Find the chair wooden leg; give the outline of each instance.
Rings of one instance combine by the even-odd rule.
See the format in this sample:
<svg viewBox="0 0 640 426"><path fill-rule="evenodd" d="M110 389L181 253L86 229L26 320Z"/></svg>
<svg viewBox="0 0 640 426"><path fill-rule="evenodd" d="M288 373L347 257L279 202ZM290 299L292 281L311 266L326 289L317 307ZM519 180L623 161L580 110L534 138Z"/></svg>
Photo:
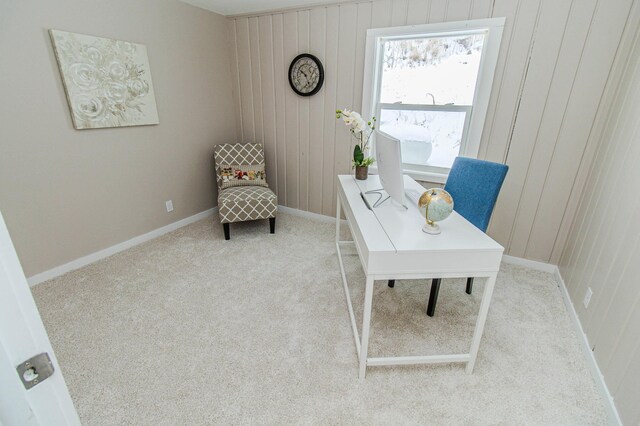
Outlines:
<svg viewBox="0 0 640 426"><path fill-rule="evenodd" d="M395 280L388 280L388 287L393 288L394 288L395 284Z"/></svg>
<svg viewBox="0 0 640 426"><path fill-rule="evenodd" d="M270 226L270 233L273 234L275 233L275 223L276 219L274 216L273 218L269 218Z"/></svg>
<svg viewBox="0 0 640 426"><path fill-rule="evenodd" d="M438 296L440 286L441 282L441 279L433 279L432 282L429 299L428 301L427 314L428 316L432 317L434 316L435 308Z"/></svg>
<svg viewBox="0 0 640 426"><path fill-rule="evenodd" d="M230 240L230 224L228 223L223 223L224 234L225 236L225 240Z"/></svg>
<svg viewBox="0 0 640 426"><path fill-rule="evenodd" d="M472 290L474 278L472 277L468 278L467 277L466 289L466 293L468 294L472 294Z"/></svg>

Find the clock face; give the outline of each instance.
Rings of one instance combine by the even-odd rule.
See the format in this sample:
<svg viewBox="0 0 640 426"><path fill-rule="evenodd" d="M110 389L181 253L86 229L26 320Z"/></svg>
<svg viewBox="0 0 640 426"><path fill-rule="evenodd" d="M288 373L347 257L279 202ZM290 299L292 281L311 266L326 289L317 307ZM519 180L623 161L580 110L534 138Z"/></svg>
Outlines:
<svg viewBox="0 0 640 426"><path fill-rule="evenodd" d="M321 62L315 56L308 54L300 54L292 62L289 69L289 81L292 88L298 95L305 96L310 96L318 92L322 86L324 78L324 71Z"/></svg>

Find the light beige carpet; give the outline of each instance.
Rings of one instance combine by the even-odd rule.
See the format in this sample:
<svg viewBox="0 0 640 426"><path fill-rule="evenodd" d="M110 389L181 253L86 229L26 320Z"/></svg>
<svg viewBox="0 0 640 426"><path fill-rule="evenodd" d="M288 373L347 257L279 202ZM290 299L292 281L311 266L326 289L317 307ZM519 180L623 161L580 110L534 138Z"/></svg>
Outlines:
<svg viewBox="0 0 640 426"><path fill-rule="evenodd" d="M231 225L232 241L224 241L221 226L213 219L204 220L35 287L33 291L83 424L90 425L309 424L392 424L469 425L520 424L579 425L607 423L605 411L587 367L557 286L551 275L504 264L495 290L474 374L466 375L462 365L370 368L365 382L358 382L356 355L333 242L333 225L280 213L275 236L269 234L267 221ZM483 286L482 280L475 285L473 296L465 295L463 280L444 280L434 318L424 314L428 287L425 281L398 281L392 290L383 281L375 285L370 356L419 354L467 351ZM347 266L356 313L360 316L364 283L357 256L350 255Z"/></svg>

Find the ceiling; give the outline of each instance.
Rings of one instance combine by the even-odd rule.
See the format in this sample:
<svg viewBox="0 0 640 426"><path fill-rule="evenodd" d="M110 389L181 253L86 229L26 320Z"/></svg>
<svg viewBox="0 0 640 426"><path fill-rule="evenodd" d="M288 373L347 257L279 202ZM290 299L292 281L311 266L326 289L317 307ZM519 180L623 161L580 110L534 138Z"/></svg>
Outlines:
<svg viewBox="0 0 640 426"><path fill-rule="evenodd" d="M179 1L227 16L246 14L276 10L309 6L313 6L325 4L334 4L338 0L179 0Z"/></svg>

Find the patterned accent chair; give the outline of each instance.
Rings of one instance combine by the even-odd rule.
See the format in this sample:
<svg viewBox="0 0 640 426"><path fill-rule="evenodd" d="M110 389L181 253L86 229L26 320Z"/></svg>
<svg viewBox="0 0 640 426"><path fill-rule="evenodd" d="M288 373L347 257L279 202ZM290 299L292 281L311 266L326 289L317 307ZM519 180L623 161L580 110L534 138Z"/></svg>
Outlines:
<svg viewBox="0 0 640 426"><path fill-rule="evenodd" d="M270 224L270 232L275 234L275 218L277 210L277 196L266 186L234 186L222 189L223 180L221 174L221 165L227 165L246 166L261 165L265 163L262 144L221 144L214 147L214 157L218 191L218 200L219 216L223 227L226 241L230 239L230 223L269 218Z"/></svg>

